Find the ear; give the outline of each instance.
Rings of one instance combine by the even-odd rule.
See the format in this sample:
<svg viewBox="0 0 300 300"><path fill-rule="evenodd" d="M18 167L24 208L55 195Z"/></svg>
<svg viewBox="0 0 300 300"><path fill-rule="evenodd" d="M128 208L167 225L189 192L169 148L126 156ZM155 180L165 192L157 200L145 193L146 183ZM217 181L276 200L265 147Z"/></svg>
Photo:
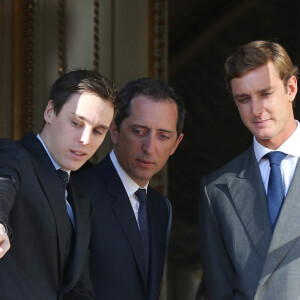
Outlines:
<svg viewBox="0 0 300 300"><path fill-rule="evenodd" d="M293 102L296 96L297 92L297 78L294 76L290 76L292 77L288 80L287 85L287 89L288 95L290 102Z"/></svg>
<svg viewBox="0 0 300 300"><path fill-rule="evenodd" d="M44 112L44 119L46 123L51 123L52 120L54 115L55 115L54 111L54 107L53 100L50 100L48 103L46 108Z"/></svg>
<svg viewBox="0 0 300 300"><path fill-rule="evenodd" d="M182 132L177 139L173 148L171 151L170 155L173 155L181 141L182 141L184 135Z"/></svg>
<svg viewBox="0 0 300 300"><path fill-rule="evenodd" d="M113 144L117 144L119 139L119 131L117 127L117 126L114 121L113 121L110 127L110 136L113 143Z"/></svg>

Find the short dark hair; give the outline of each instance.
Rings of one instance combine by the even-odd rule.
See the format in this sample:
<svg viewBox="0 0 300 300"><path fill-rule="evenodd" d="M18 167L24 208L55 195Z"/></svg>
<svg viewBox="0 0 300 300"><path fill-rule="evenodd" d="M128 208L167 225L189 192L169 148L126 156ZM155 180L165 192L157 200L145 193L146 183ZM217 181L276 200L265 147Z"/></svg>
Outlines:
<svg viewBox="0 0 300 300"><path fill-rule="evenodd" d="M119 92L119 106L115 116L114 121L119 131L121 126L122 121L130 115L131 103L132 99L136 97L141 95L146 96L150 98L155 102L166 101L174 102L177 106L177 110L178 112L176 128L178 137L183 130L184 120L186 112L184 103L171 87L166 83L160 80L153 79L149 78L141 78L139 79L128 82L124 88Z"/></svg>
<svg viewBox="0 0 300 300"><path fill-rule="evenodd" d="M247 71L253 70L266 64L269 62L272 62L277 70L280 77L284 84L285 88L287 88L287 83L289 79L294 75L297 79L298 71L297 66L294 66L289 56L284 48L280 44L270 41L257 40L238 47L230 57L228 57L225 63L225 79L227 84L227 88L231 91L231 87L230 83L233 78L238 78L243 76Z"/></svg>
<svg viewBox="0 0 300 300"><path fill-rule="evenodd" d="M88 92L100 97L111 102L116 109L117 105L117 92L113 84L106 78L95 71L85 70L74 70L62 76L55 81L50 91L50 98L53 102L54 113L58 115L61 110L63 106L68 100L71 95L78 93Z"/></svg>

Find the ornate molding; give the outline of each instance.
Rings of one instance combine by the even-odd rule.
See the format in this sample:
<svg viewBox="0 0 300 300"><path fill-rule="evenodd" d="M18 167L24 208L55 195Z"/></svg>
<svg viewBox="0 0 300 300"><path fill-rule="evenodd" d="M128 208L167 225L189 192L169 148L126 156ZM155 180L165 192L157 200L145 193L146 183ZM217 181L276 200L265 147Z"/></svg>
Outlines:
<svg viewBox="0 0 300 300"><path fill-rule="evenodd" d="M149 3L149 10L150 14L149 19L149 64L148 63L149 71L149 76L153 78L165 80L167 79L167 51L168 47L167 42L167 16L168 18L167 9L167 0L150 0Z"/></svg>
<svg viewBox="0 0 300 300"><path fill-rule="evenodd" d="M4 68L5 50L6 45L5 41L6 21L5 15L6 17L5 10L5 1L1 0L1 13L0 17L1 25L1 32L0 41L1 39L0 48L0 137L4 137L5 136L5 132L4 128L5 124L5 102L4 87L6 83L5 76L5 66Z"/></svg>
<svg viewBox="0 0 300 300"><path fill-rule="evenodd" d="M58 73L59 77L65 74L67 65L66 62L66 39L65 28L66 24L65 20L66 4L66 0L59 0L58 5Z"/></svg>
<svg viewBox="0 0 300 300"><path fill-rule="evenodd" d="M22 138L26 132L25 121L25 106L26 104L24 100L25 88L24 72L25 72L25 30L25 7L26 3L22 0L14 0L12 7L12 41L11 64L11 77L12 99L11 103L12 107L11 112L11 129L12 127L11 138L17 140Z"/></svg>
<svg viewBox="0 0 300 300"><path fill-rule="evenodd" d="M35 0L26 0L25 13L25 32L26 36L25 41L25 104L25 123L26 131L33 131L33 106L34 98L33 100L34 92L34 33L35 25L34 27L35 21Z"/></svg>
<svg viewBox="0 0 300 300"><path fill-rule="evenodd" d="M149 48L149 59L148 63L149 77L162 80L167 80L167 0L150 0L149 3L149 36L148 40ZM167 166L165 166L160 172L153 176L151 180L151 184L158 190L162 193L167 194Z"/></svg>
<svg viewBox="0 0 300 300"><path fill-rule="evenodd" d="M94 16L93 20L94 24L93 45L93 59L94 57L93 63L93 67L95 71L99 71L99 0L94 0Z"/></svg>

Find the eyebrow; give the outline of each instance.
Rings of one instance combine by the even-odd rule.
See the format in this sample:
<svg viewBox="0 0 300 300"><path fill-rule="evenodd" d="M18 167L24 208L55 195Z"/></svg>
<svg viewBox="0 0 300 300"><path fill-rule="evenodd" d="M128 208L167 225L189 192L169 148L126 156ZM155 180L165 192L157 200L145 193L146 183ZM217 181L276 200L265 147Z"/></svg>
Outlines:
<svg viewBox="0 0 300 300"><path fill-rule="evenodd" d="M256 93L262 93L268 91L275 89L274 88L270 86L271 87L264 88L256 91ZM244 97L249 96L249 94L243 93L239 94L235 94L233 95L236 100L236 98L240 98Z"/></svg>
<svg viewBox="0 0 300 300"><path fill-rule="evenodd" d="M77 113L72 113L73 116L77 117L77 118L86 122L89 124L91 124L91 123L88 119L81 115L75 114ZM95 128L100 128L107 129L110 127L102 124L99 125L96 125Z"/></svg>
<svg viewBox="0 0 300 300"><path fill-rule="evenodd" d="M270 87L265 88L257 91L261 93L262 92L264 92L269 91L274 89L274 88L270 86Z"/></svg>
<svg viewBox="0 0 300 300"><path fill-rule="evenodd" d="M233 96L236 100L236 98L240 98L245 97L250 95L243 93L239 94L233 94Z"/></svg>
<svg viewBox="0 0 300 300"><path fill-rule="evenodd" d="M164 129L157 129L157 131L161 132L165 132L171 134L175 133L173 132L175 131ZM137 124L134 124L130 127L138 127L143 128L149 130L150 128L146 126Z"/></svg>

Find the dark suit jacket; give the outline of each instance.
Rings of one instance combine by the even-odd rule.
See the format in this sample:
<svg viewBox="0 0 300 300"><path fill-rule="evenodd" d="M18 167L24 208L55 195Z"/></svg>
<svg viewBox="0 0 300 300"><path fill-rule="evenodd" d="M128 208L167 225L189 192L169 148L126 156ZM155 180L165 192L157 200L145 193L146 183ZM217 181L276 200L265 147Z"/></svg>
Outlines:
<svg viewBox="0 0 300 300"><path fill-rule="evenodd" d="M297 166L275 228L272 234L269 218L266 193L262 181L260 171L252 147L219 170L203 178L201 187L200 212L199 222L200 226L202 262L208 295L208 299L215 300L235 299L244 300L281 300L285 299L294 300L300 299L300 170L299 161Z"/></svg>
<svg viewBox="0 0 300 300"><path fill-rule="evenodd" d="M144 261L142 244L140 234L131 204L124 187L108 155L100 164L79 174L77 179L86 189L93 206L93 215L90 254L90 262L91 278L93 282L96 299L101 300L158 300L163 272L171 220L171 206L169 200L149 186L147 193L151 235L151 256L149 282L146 282Z"/></svg>
<svg viewBox="0 0 300 300"><path fill-rule="evenodd" d="M0 139L0 220L8 225L12 231L11 248L0 261L0 299L26 300L93 299L87 268L88 248L90 232L90 204L83 194L71 184L71 191L76 224L76 239L70 269L64 281L63 278L63 271L66 247L67 227L67 214L63 188L58 175L51 161L39 140L31 133L19 142L4 139Z"/></svg>

